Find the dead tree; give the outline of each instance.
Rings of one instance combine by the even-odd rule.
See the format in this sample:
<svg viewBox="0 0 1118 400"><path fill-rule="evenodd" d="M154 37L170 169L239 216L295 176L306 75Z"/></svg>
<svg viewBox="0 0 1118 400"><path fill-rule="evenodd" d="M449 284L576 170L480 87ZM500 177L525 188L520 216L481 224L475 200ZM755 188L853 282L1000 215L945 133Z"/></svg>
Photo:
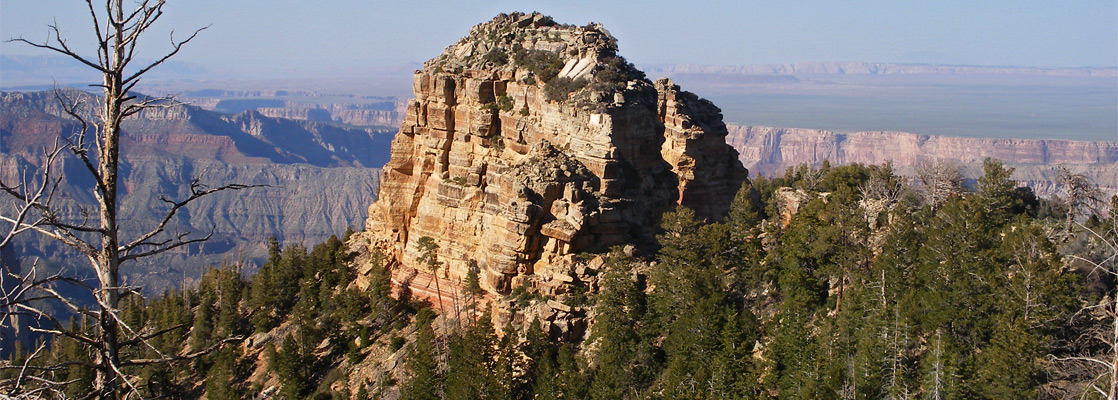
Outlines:
<svg viewBox="0 0 1118 400"><path fill-rule="evenodd" d="M963 177L960 168L957 164L940 160L934 161L924 161L916 166L916 175L920 182L920 190L925 204L931 207L933 211L938 210L950 196L961 192L963 188Z"/></svg>
<svg viewBox="0 0 1118 400"><path fill-rule="evenodd" d="M140 397L134 378L123 372L129 367L193 358L216 350L216 346L189 354L163 354L153 359L121 359L122 349L135 346L151 347L147 340L164 333L125 324L118 314L123 297L139 294L139 288L121 285L121 264L209 239L215 231L204 234L172 232L168 226L178 213L198 199L217 192L251 187L237 184L209 187L196 178L190 185L190 194L181 199L161 198L168 210L161 220L144 233L124 240L118 225L118 172L122 121L149 108L173 106L173 98L142 98L131 93L144 75L177 54L205 28L198 29L183 38L171 34L169 50L153 62L133 65L138 40L162 17L165 0L141 0L135 1L109 0L95 5L93 0L85 0L97 44L95 57L79 54L62 35L58 25L50 25L51 34L44 43L18 38L8 40L59 53L101 73L100 94L90 105L56 90L57 99L68 117L79 122L75 133L63 135L53 148L45 151L44 162L35 173L20 175L17 182L0 182L0 189L12 203L1 215L0 246L7 246L16 235L30 231L48 237L78 251L86 260L90 270L68 275L37 276L38 270L20 271L4 265L4 297L0 302L5 319L16 314L46 322L31 329L54 337L67 336L88 348L93 362L79 365L94 370L94 381L87 398L107 399ZM93 196L97 202L80 210L78 216L59 208L57 202L64 179L58 165L64 155L76 160L93 179ZM0 383L0 387L13 397L38 396L61 393L58 388L68 383L53 381L51 371L76 364L61 366L4 365L21 371L18 378ZM54 301L93 322L92 331L73 330L37 305L42 301ZM96 301L89 306L61 294L59 284L82 288ZM83 112L83 107L95 107L95 113ZM218 341L219 346L237 338ZM94 279L82 279L92 273Z"/></svg>
<svg viewBox="0 0 1118 400"><path fill-rule="evenodd" d="M1069 234L1072 232L1073 226L1077 218L1085 211L1090 212L1101 202L1101 193L1097 187L1091 183L1089 179L1083 173L1072 173L1066 166L1061 166L1057 168L1057 180L1062 187L1063 197L1063 205L1067 208L1065 226L1065 232Z"/></svg>
<svg viewBox="0 0 1118 400"><path fill-rule="evenodd" d="M1103 298L1096 304L1082 308L1077 316L1093 322L1080 336L1077 341L1078 347L1087 349L1072 355L1053 355L1049 357L1058 363L1059 369L1073 381L1077 382L1083 394L1081 398L1100 396L1107 399L1118 399L1118 288L1110 287ZM1094 250L1082 255L1074 254L1070 256L1073 260L1088 265L1092 274L1101 274L1118 280L1118 195L1111 199L1109 216L1097 226L1089 227L1077 222L1073 223L1085 232Z"/></svg>

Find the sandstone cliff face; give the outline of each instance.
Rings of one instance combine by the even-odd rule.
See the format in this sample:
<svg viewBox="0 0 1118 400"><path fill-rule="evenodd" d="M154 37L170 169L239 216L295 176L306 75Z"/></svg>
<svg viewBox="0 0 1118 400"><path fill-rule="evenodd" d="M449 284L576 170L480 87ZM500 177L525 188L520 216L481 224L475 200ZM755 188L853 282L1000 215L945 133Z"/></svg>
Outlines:
<svg viewBox="0 0 1118 400"><path fill-rule="evenodd" d="M911 172L913 167L924 161L941 160L959 163L969 178L976 178L981 170L975 167L988 157L1001 160L1016 168L1014 178L1031 187L1041 196L1055 195L1061 189L1054 184L1056 174L1053 170L1055 165L1064 165L1074 172L1083 172L1107 193L1118 193L1118 143L1056 140L1008 139L982 139L915 134L896 132L869 132L839 133L821 130L746 126L730 125L727 142L739 151L741 162L755 173L767 175L782 174L785 168L803 163L818 165L825 159L836 165L852 163L875 164L890 162L902 173Z"/></svg>
<svg viewBox="0 0 1118 400"><path fill-rule="evenodd" d="M718 108L666 80L651 82L616 54L616 40L598 25L579 27L556 24L542 14L503 14L472 29L469 35L415 72L414 98L391 148L391 161L384 167L378 201L370 206L366 230L356 242L361 251L383 250L394 261L416 269L417 239L430 235L440 247L439 256L447 267L439 274L453 281L465 278L469 265L478 265L484 290L504 293L534 273L569 280L571 254L618 244L646 242L661 213L677 203L692 207L703 217L721 218L747 173L725 141L726 130Z"/></svg>

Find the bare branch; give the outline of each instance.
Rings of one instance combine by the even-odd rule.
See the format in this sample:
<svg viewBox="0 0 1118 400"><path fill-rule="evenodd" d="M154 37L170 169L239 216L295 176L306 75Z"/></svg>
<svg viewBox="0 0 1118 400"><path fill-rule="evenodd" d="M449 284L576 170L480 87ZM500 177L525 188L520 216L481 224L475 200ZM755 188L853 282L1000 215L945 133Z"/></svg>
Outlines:
<svg viewBox="0 0 1118 400"><path fill-rule="evenodd" d="M119 251L125 255L121 256L121 261L148 256L200 241L204 239L183 240L185 235L181 235L173 241L155 242L150 242L151 239L164 232L168 224L180 210L196 200L211 194L227 190L240 190L257 187L262 187L267 185L256 185L230 184L215 188L206 188L196 177L191 183L191 195L185 199L177 202L172 202L166 199L162 200L172 204L171 208L157 225L152 230L129 243L120 247ZM131 254L138 246L155 246L159 248L146 252ZM214 229L210 233L206 239L213 235Z"/></svg>
<svg viewBox="0 0 1118 400"><path fill-rule="evenodd" d="M178 53L184 45L196 38L198 34L204 30L210 28L207 26L196 30L186 39L182 41L176 42L175 41L172 34L171 41L174 49L158 60L141 69L122 81L124 84L128 84L140 78L144 74L150 70L166 61Z"/></svg>
<svg viewBox="0 0 1118 400"><path fill-rule="evenodd" d="M1113 366L1109 363L1095 358L1089 357L1076 356L1068 357L1060 357L1049 355L1049 359L1056 361L1073 361L1082 362L1101 365L1109 370L1113 370Z"/></svg>
<svg viewBox="0 0 1118 400"><path fill-rule="evenodd" d="M162 14L161 10L164 4L164 0L159 0L157 4L153 6L149 6L146 0L140 5L126 18L119 23L125 26L124 30L130 32L123 42L128 44L123 64L121 67L131 62L135 49L140 34L148 29ZM140 19L136 20L139 15Z"/></svg>
<svg viewBox="0 0 1118 400"><path fill-rule="evenodd" d="M28 328L33 332L44 333L56 336L64 336L78 341L87 346L94 348L101 348L101 343L94 339L85 336L73 331L65 329L46 329L34 327ZM54 324L58 324L58 321L52 319ZM49 317L45 313L44 316Z"/></svg>
<svg viewBox="0 0 1118 400"><path fill-rule="evenodd" d="M35 225L43 222L42 218L29 224L23 223L33 210L42 210L41 205L49 202L61 182L62 177L52 178L53 164L62 152L62 147L56 142L54 149L48 152L43 174L43 182L37 190L31 195L25 195L20 192L20 188L26 188L26 181L16 187L12 187L0 182L0 190L8 194L24 204L18 207L15 219L11 219L12 226L0 241L0 249L9 244L15 235L30 229L27 225Z"/></svg>
<svg viewBox="0 0 1118 400"><path fill-rule="evenodd" d="M98 44L98 48L103 48L107 46L107 41L102 33L100 25L100 19L95 11L91 0L86 0L87 7L90 14L91 19L93 27L94 34L97 39ZM103 64L103 60L100 59L100 54L98 54L99 58L99 64Z"/></svg>
<svg viewBox="0 0 1118 400"><path fill-rule="evenodd" d="M41 384L36 396L59 394L58 388L70 382L54 382L51 374L62 366L82 366L96 372L88 397L123 394L127 397L140 397L138 378L124 369L129 365L143 365L193 359L215 351L225 344L241 341L243 337L225 339L207 349L184 355L165 356L149 343L151 339L185 327L180 325L162 329L149 328L135 329L120 317L121 300L138 291L121 284L120 263L203 241L213 236L216 226L204 237L191 239L190 233L168 233L166 228L179 211L200 198L219 191L246 189L256 185L226 185L210 189L195 179L190 185L191 195L180 201L164 200L169 206L167 213L150 231L123 246L118 240L118 171L120 159L119 135L122 121L146 109L176 106L171 97L137 99L131 92L146 73L170 59L208 27L199 28L180 41L170 32L171 50L155 60L127 74L140 38L162 17L165 0L136 0L126 10L121 0L106 0L102 9L91 0L85 0L98 44L96 62L74 51L56 23L51 26L45 42L37 43L21 38L11 40L69 56L102 74L102 95L94 104L99 107L96 117L91 117L80 98L69 98L56 89L56 98L64 115L78 122L80 130L64 134L47 155L45 164L31 182L26 178L17 184L0 183L0 192L13 199L16 213L0 216L0 220L10 224L0 238L0 246L6 246L16 234L33 231L76 249L87 257L98 281L90 284L78 278L57 274L38 280L35 267L24 275L7 268L0 274L3 316L24 315L39 320L28 328L34 332L71 338L96 353L93 362L34 366L27 362L16 380L0 382L0 386L23 390L19 386ZM63 179L55 165L67 151L80 159L95 181L96 214L92 208L80 208L77 213L63 211L53 202ZM35 303L45 300L60 304L95 321L91 332L66 326ZM159 353L158 358L121 362L121 348L143 344ZM86 309L74 298L63 295L62 285L78 286L92 294L97 306ZM41 357L43 346L31 358Z"/></svg>
<svg viewBox="0 0 1118 400"><path fill-rule="evenodd" d="M122 362L122 366L129 366L146 365L179 361L191 360L214 352L218 350L226 344L233 343L238 343L244 340L245 336L235 336L237 337L226 338L205 349L195 352L180 356L167 357L156 359L136 359Z"/></svg>
<svg viewBox="0 0 1118 400"><path fill-rule="evenodd" d="M69 361L61 362L47 366L27 366L26 370L49 371L59 371L71 366L78 366L90 368L96 368L96 366L87 362L75 361ZM25 367L21 366L12 366L0 366L0 370L4 370L21 369Z"/></svg>
<svg viewBox="0 0 1118 400"><path fill-rule="evenodd" d="M35 350L25 361L16 379L15 384L18 387L25 377L28 367L33 360L39 356L39 355L46 346L45 342L37 346Z"/></svg>
<svg viewBox="0 0 1118 400"><path fill-rule="evenodd" d="M7 42L17 42L24 43L31 46L56 52L74 59L86 65L103 73L107 71L101 65L94 63L79 55L67 46L66 40L62 38L57 24L52 24L48 26L53 32L57 45L50 44L49 39L43 43L37 43L20 37L7 40Z"/></svg>
<svg viewBox="0 0 1118 400"><path fill-rule="evenodd" d="M82 160L87 169L94 178L94 181L100 184L101 180L97 169L93 164L88 155L88 151L86 142L86 138L89 128L89 123L85 117L77 111L84 104L77 100L71 100L67 97L63 96L60 91L56 89L55 96L62 109L67 115L76 120L82 125L76 135L76 142L66 138L72 152Z"/></svg>
<svg viewBox="0 0 1118 400"><path fill-rule="evenodd" d="M122 112L125 116L131 116L149 108L168 108L173 107L179 104L173 96L164 96L162 97L146 99L142 101L129 103ZM138 82L134 82L130 85L134 85Z"/></svg>
<svg viewBox="0 0 1118 400"><path fill-rule="evenodd" d="M180 234L174 239L170 239L160 242L144 242L139 245L156 247L154 249L136 253L131 253L121 257L121 261L133 260L158 254L172 250L181 247L196 243L204 242L210 239L215 232L217 226L213 226L208 234L204 237L186 240L185 237L189 236L189 232Z"/></svg>
<svg viewBox="0 0 1118 400"><path fill-rule="evenodd" d="M97 250L87 243L78 238L74 234L63 229L59 230L50 230L43 227L25 223L19 225L21 229L34 231L67 245L87 255L95 255ZM15 223L14 219L0 215L0 221ZM49 224L40 224L43 225L51 225Z"/></svg>
<svg viewBox="0 0 1118 400"><path fill-rule="evenodd" d="M189 324L184 323L167 328L141 335L129 340L120 342L120 346L125 347L135 345L140 343L173 331L179 329L185 328L189 326Z"/></svg>

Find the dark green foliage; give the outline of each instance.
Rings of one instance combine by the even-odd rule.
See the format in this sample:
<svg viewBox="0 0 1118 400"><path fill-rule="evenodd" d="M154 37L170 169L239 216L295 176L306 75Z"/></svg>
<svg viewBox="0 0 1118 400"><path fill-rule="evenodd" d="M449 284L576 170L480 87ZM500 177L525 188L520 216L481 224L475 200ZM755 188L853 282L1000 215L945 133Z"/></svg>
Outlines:
<svg viewBox="0 0 1118 400"><path fill-rule="evenodd" d="M405 343L405 339L401 337L395 336L390 337L390 348L393 352L402 348Z"/></svg>
<svg viewBox="0 0 1118 400"><path fill-rule="evenodd" d="M521 308L529 306L534 301L545 301L547 298L540 293L529 290L528 283L524 281L524 284L516 287L509 293L508 297L511 298L516 306Z"/></svg>
<svg viewBox="0 0 1118 400"><path fill-rule="evenodd" d="M438 358L435 335L431 325L431 320L427 317L422 318L417 315L416 322L418 331L416 342L410 351L406 367L406 379L400 390L400 398L406 400L433 400L440 399L443 387L443 377L438 368Z"/></svg>
<svg viewBox="0 0 1118 400"><path fill-rule="evenodd" d="M512 110L514 106L514 102L512 98L506 95L502 95L497 98L496 103L499 110L507 112Z"/></svg>
<svg viewBox="0 0 1118 400"><path fill-rule="evenodd" d="M194 349L202 349L213 345L217 339L233 336L242 336L249 333L249 327L245 320L241 309L242 299L247 283L243 280L239 268L229 266L218 269L212 269L205 274L200 282L195 295L197 300L193 327L191 331L191 343Z"/></svg>
<svg viewBox="0 0 1118 400"><path fill-rule="evenodd" d="M764 206L761 200L761 193L749 182L745 182L734 199L726 219L725 224L729 234L729 245L727 257L736 263L736 272L737 278L729 289L743 296L760 289L763 283L774 281L772 274L766 274L767 270L763 264L766 256L761 237L763 232L762 222L764 218Z"/></svg>
<svg viewBox="0 0 1118 400"><path fill-rule="evenodd" d="M550 101L561 101L567 99L572 93L581 89L586 86L587 80L582 78L574 79L567 77L560 77L547 82L544 87L544 94L546 99Z"/></svg>
<svg viewBox="0 0 1118 400"><path fill-rule="evenodd" d="M269 261L263 265L253 278L250 294L250 306L259 312L254 313L252 319L257 331L264 331L273 328L279 324L282 315L286 314L294 305L300 288L299 283L303 276L306 253L304 246L296 244L281 251L278 243L273 237L269 244Z"/></svg>
<svg viewBox="0 0 1118 400"><path fill-rule="evenodd" d="M499 338L489 316L435 330L436 310L421 308L409 325L406 305L391 298L391 276L376 253L363 290L354 290L343 241L333 238L310 249L271 242L268 262L247 282L235 266L212 269L191 289L148 300L132 295L122 303L121 318L128 326L167 330L150 341L151 349L126 355L133 359L210 348L223 338L251 335L283 324L285 335L254 355L242 354L240 346L215 347L212 353L185 363L127 368L141 379L145 397L181 398L188 395L231 400L263 389L248 380L257 356L280 383L279 398L376 398L398 389L403 399L734 399L1046 398L1062 391L1073 393L1099 373L1065 368L1052 360L1068 355L1107 354L1109 347L1089 333L1111 322L1103 310L1075 313L1080 307L1113 298L1114 281L1093 269L1093 262L1113 269L1114 218L1098 215L1083 222L1096 233L1060 237L1066 220L1055 203L1040 201L1009 179L1013 170L988 159L973 192L947 196L933 208L914 199L888 166L791 167L784 176L744 183L723 222L698 221L691 210L681 207L663 215L655 254L642 259L617 249L607 254L597 282L576 284L565 294L544 296L523 284L505 298L517 313L540 301L554 299L576 307L594 307L589 342L564 343L548 338L549 321L532 321L522 331L510 325ZM366 356L370 342L407 351L403 381L369 382L336 395L328 389ZM464 285L467 310L484 307L478 265L470 263ZM47 358L88 362L90 355L69 338L55 341ZM65 394L80 398L93 373L76 365L57 372L58 379L75 380ZM420 238L420 263L438 276L443 267L433 238ZM783 221L776 194L788 187L803 197L796 213ZM581 255L575 260L586 263L596 255Z"/></svg>
<svg viewBox="0 0 1118 400"><path fill-rule="evenodd" d="M513 59L514 63L520 68L528 70L536 80L546 83L555 78L565 65L560 54L554 52L542 50L526 50L518 45L514 48Z"/></svg>
<svg viewBox="0 0 1118 400"><path fill-rule="evenodd" d="M487 53L483 59L486 63L491 63L498 66L504 65L508 63L509 59L508 55L502 48L498 47L494 47L489 53Z"/></svg>
<svg viewBox="0 0 1118 400"><path fill-rule="evenodd" d="M507 399L511 397L513 372L511 338L507 335L504 340L499 340L494 332L489 313L485 313L476 324L467 328L459 334L452 335L449 339L447 369L445 380L445 399L452 400L485 399Z"/></svg>
<svg viewBox="0 0 1118 400"><path fill-rule="evenodd" d="M651 282L657 289L651 296L656 323L665 336L661 346L666 359L664 370L660 372L656 388L667 398L705 398L739 392L734 383L750 373L752 367L747 360L734 359L726 354L747 354L757 337L757 322L750 310L742 307L741 292L727 291L726 288L738 286L733 269L739 266L739 260L727 257L735 247L727 226L720 224L699 225L691 211L683 207L664 215L662 226L665 232L658 238L662 246L658 257L660 261L653 270ZM706 383L720 382L716 387Z"/></svg>
<svg viewBox="0 0 1118 400"><path fill-rule="evenodd" d="M1010 178L1014 169L1005 166L999 161L988 158L983 161L984 175L977 180L977 194L984 207L984 211L989 214L991 219L997 222L1008 221L1012 215L1023 213L1026 209L1026 200L1019 197L1026 194L1015 191L1016 183Z"/></svg>
<svg viewBox="0 0 1118 400"><path fill-rule="evenodd" d="M638 80L646 78L644 72L638 69L628 62L622 57L617 56L607 58L600 62L594 74L590 87L596 91L610 92L623 89L630 80Z"/></svg>
<svg viewBox="0 0 1118 400"><path fill-rule="evenodd" d="M544 357L537 359L537 378L533 387L533 399L544 400L573 399L583 399L588 397L586 378L582 372L574 351L570 345L560 345L557 350L549 351Z"/></svg>
<svg viewBox="0 0 1118 400"><path fill-rule="evenodd" d="M282 345L277 351L275 364L281 387L280 395L287 399L298 399L305 398L313 388L312 382L314 373L315 358L313 352L313 345L307 335L301 331L284 338Z"/></svg>
<svg viewBox="0 0 1118 400"><path fill-rule="evenodd" d="M352 272L347 265L345 245L335 236L309 250L298 244L283 248L273 239L270 244L268 261L251 280L246 280L237 265L208 269L195 288L167 292L151 301L134 294L121 300L122 329L133 329L154 334L144 343L120 354L126 360L148 360L177 355L194 354L191 358L179 362L130 365L123 366L125 374L137 377L136 387L144 398L192 398L202 395L212 399L239 399L257 382L248 382L258 356L267 360L267 367L280 381L282 398L331 397L319 388L345 376L337 367L343 360L360 361L360 346L372 341L371 335L398 320L403 307L390 297L391 287L390 276L377 253L372 258L373 266L366 277L369 285L366 291L351 286ZM80 364L70 364L54 376L62 381L73 381L62 391L70 398L80 398L87 394L94 372ZM92 357L85 347L68 338L59 338L42 361L89 363ZM286 336L274 343L266 343L260 353L242 353L239 340L289 322ZM331 343L324 351L314 352L319 343ZM80 328L83 322L74 319L70 324Z"/></svg>
<svg viewBox="0 0 1118 400"><path fill-rule="evenodd" d="M239 349L229 348L225 348L215 355L213 364L210 368L206 375L205 390L207 399L222 400L232 400L241 399L241 390L238 391L237 378L243 378L239 364L241 360L241 355Z"/></svg>
<svg viewBox="0 0 1118 400"><path fill-rule="evenodd" d="M70 365L59 374L59 379L63 381L74 381L74 383L67 386L64 391L67 398L78 398L88 394L88 388L92 386L95 371L76 365ZM59 337L52 345L51 358L57 361L88 362L93 360L83 346L74 339L66 337ZM88 332L92 330L85 321L72 318L68 327L80 327L79 331ZM12 355L13 365L20 365L24 358L20 356L19 351ZM5 378L11 379L15 376L5 376ZM4 371L6 373L16 371Z"/></svg>
<svg viewBox="0 0 1118 400"><path fill-rule="evenodd" d="M600 343L598 351L594 356L597 364L591 374L590 399L618 399L639 397L642 390L650 384L654 376L657 356L655 349L646 339L651 332L643 332L641 322L648 317L647 297L641 283L631 271L632 265L619 250L613 250L606 261L606 272L602 276L600 283L602 289L596 300L599 318L593 329L592 338Z"/></svg>

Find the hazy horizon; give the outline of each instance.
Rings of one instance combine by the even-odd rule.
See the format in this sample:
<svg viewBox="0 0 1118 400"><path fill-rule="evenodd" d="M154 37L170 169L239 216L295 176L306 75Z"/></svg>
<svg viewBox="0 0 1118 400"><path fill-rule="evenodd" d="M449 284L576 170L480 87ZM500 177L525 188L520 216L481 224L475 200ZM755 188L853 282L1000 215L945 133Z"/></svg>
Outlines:
<svg viewBox="0 0 1118 400"><path fill-rule="evenodd" d="M197 66L218 77L360 73L364 70L408 65L433 58L475 26L503 12L536 10L554 17L557 22L575 24L600 22L618 38L621 54L636 64L744 65L844 61L920 64L1077 68L1082 67L1118 67L1118 3L1103 1L1061 3L1030 1L905 3L880 0L855 3L795 3L785 2L752 4L724 1L687 4L660 0L641 3L574 1L561 4L539 1L367 3L352 0L316 3L293 0L222 2L215 0L169 1L165 16L141 44L140 55L155 56L169 48L168 37L173 29L178 39L197 28L210 26L174 60ZM57 22L73 47L84 53L92 47L88 12L79 1L43 0L32 2L4 2L0 7L0 39L46 40L49 24ZM20 43L1 43L0 55L38 55L50 54Z"/></svg>
<svg viewBox="0 0 1118 400"><path fill-rule="evenodd" d="M908 4L878 0L848 4L742 4L735 2L709 2L680 8L678 3L656 0L636 6L612 2L596 3L580 0L562 4L505 1L441 4L437 2L370 4L349 0L318 4L289 0L246 0L228 5L213 0L169 1L164 18L144 37L137 57L150 59L166 52L171 29L180 40L198 27L210 26L171 61L152 71L137 90L172 93L206 89L307 91L335 95L411 96L412 71L467 34L471 27L504 12L537 10L565 24L601 23L618 39L621 55L640 67L684 65L731 66L840 62L1042 68L1118 68L1118 3L1091 1L1061 4L1034 1L1008 2ZM730 123L841 130L888 130L976 137L1041 137L1114 141L1118 132L1118 78L1109 72L1084 84L1074 78L968 80L946 76L926 82L891 78L807 79L793 85L737 82L733 79L704 82L677 76L686 89L716 101ZM49 24L56 22L74 49L91 48L88 15L79 1L43 0L35 2L5 2L0 5L0 37L46 41ZM44 58L55 54L20 43L1 43L0 90L33 90L98 80L95 72L80 64Z"/></svg>

